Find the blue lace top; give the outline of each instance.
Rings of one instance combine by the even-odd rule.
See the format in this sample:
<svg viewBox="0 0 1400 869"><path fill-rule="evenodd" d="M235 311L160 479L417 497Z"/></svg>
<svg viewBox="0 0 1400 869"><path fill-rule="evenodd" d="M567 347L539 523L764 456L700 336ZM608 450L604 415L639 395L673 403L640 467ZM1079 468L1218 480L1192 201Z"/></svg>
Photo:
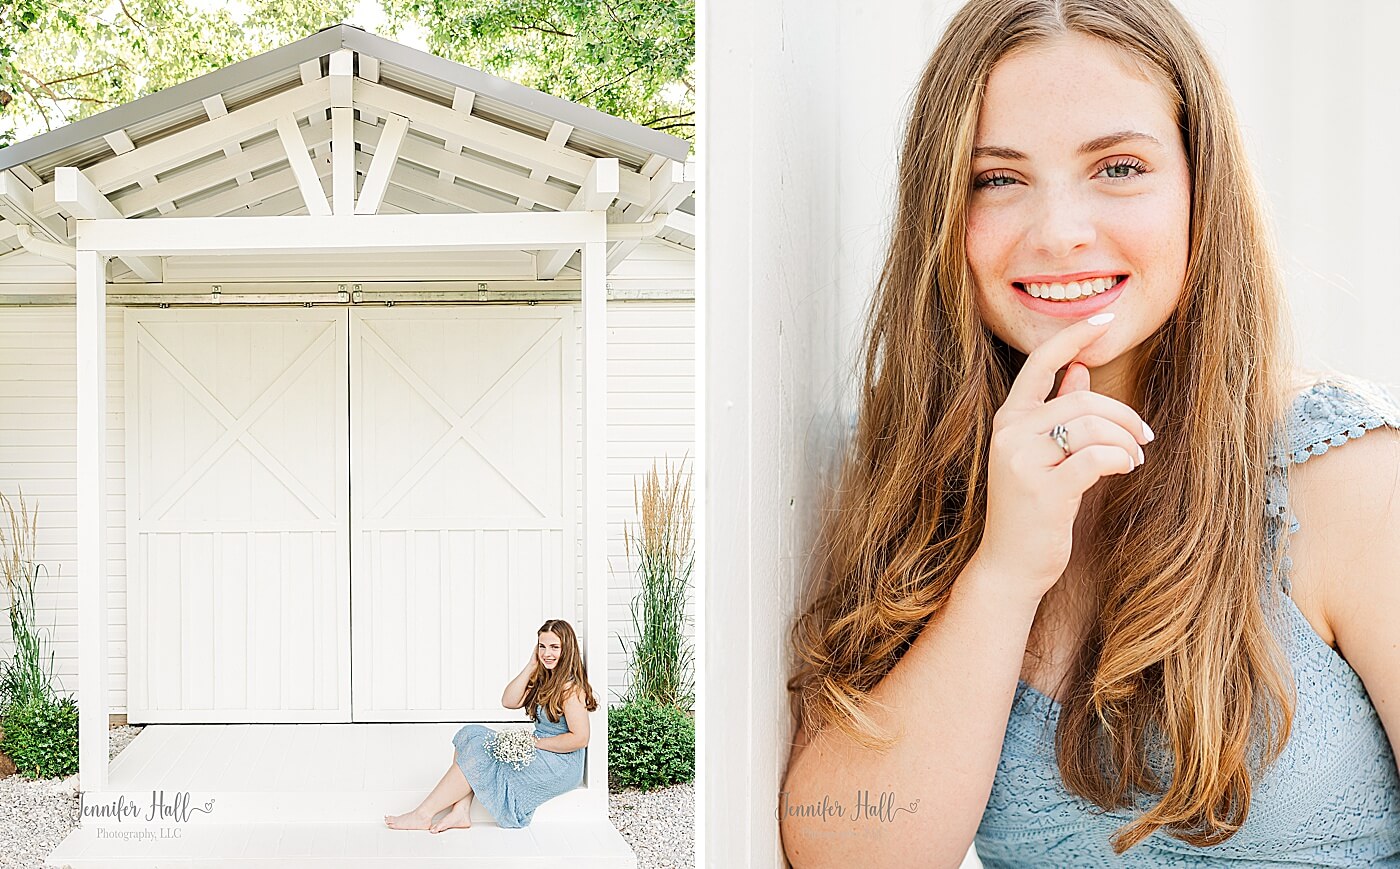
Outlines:
<svg viewBox="0 0 1400 869"><path fill-rule="evenodd" d="M1060 705L1023 681L1017 686L993 787L974 843L984 867L1150 867L1218 865L1232 867L1400 867L1400 775L1386 732L1362 682L1350 665L1318 636L1288 595L1290 559L1283 559L1280 638L1289 652L1297 687L1297 703L1291 736L1280 758L1255 782L1246 821L1233 837L1213 847L1194 847L1159 829L1122 855L1114 855L1109 838L1141 812L1107 812L1064 789L1055 758L1055 731ZM1280 435L1273 453L1266 510L1271 519L1268 546L1276 547L1285 521L1291 535L1300 526L1287 507L1286 462L1301 463L1383 424L1400 429L1400 406L1379 386L1350 378L1332 378L1308 388L1294 400L1287 419L1287 444ZM1156 797L1144 797L1138 808L1149 809ZM1151 764L1165 776L1161 758Z"/></svg>

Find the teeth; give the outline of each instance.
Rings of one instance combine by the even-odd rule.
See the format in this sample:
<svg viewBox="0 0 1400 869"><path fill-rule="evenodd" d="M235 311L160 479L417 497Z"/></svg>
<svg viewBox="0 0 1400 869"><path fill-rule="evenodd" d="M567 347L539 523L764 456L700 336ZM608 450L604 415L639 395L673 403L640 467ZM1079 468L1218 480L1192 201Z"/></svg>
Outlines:
<svg viewBox="0 0 1400 869"><path fill-rule="evenodd" d="M1023 285L1029 294L1038 298L1058 300L1072 300L1104 292L1116 284L1117 280L1116 276L1106 276L1086 281L1063 284L1028 283Z"/></svg>

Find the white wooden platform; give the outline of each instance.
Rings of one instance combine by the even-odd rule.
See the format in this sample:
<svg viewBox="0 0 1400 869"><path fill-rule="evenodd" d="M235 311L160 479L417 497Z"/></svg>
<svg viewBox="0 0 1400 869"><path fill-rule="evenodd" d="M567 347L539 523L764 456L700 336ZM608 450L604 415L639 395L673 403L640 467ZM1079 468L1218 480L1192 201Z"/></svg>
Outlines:
<svg viewBox="0 0 1400 869"><path fill-rule="evenodd" d="M99 793L83 791L84 806L109 806L122 797L141 813L121 819L88 817L49 856L45 865L57 867L156 866L324 866L365 867L457 865L527 867L568 864L592 869L636 869L636 859L619 832L606 820L585 809L582 788L541 805L528 828L499 828L484 807L474 803L471 828L435 833L387 829L382 815L408 812L433 788L452 761L451 739L459 724L408 724L150 725L111 763L109 788ZM191 808L213 803L208 813L192 810L187 820L146 820L154 793L162 793L168 805L187 792Z"/></svg>

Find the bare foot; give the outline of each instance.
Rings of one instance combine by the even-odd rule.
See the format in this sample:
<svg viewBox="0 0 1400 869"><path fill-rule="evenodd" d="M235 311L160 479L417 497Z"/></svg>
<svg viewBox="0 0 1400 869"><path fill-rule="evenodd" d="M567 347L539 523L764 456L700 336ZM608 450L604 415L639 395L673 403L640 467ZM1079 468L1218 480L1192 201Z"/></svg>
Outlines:
<svg viewBox="0 0 1400 869"><path fill-rule="evenodd" d="M435 834L451 828L471 828L470 813L470 799L464 799L455 804L441 820L431 826L430 831Z"/></svg>
<svg viewBox="0 0 1400 869"><path fill-rule="evenodd" d="M426 816L415 811L399 815L384 815L386 825L393 829L416 830L428 830L431 824L432 816Z"/></svg>

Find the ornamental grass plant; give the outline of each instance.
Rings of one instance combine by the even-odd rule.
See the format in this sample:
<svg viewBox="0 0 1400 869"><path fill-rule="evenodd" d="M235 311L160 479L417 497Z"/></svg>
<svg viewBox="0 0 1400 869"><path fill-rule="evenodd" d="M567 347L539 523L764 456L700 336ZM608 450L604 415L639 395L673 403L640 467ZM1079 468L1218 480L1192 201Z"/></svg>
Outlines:
<svg viewBox="0 0 1400 869"><path fill-rule="evenodd" d="M634 501L640 521L623 527L627 551L636 558L641 588L631 602L633 642L623 639L623 647L629 654L630 687L624 702L646 700L691 713L694 703L693 649L685 634L690 578L694 563L692 474L683 458L675 469L665 460L659 470L655 461L639 483L634 482Z"/></svg>
<svg viewBox="0 0 1400 869"><path fill-rule="evenodd" d="M38 510L31 512L21 493L16 504L0 493L0 574L3 578L13 649L9 659L0 663L0 751L9 756L21 774L36 778L64 777L77 772L78 742L78 708L71 697L57 698L51 688L55 653L44 654L45 638L41 635L36 620L35 585L41 575L47 575L47 569L34 559Z"/></svg>
<svg viewBox="0 0 1400 869"><path fill-rule="evenodd" d="M34 590L39 574L47 569L35 561L34 548L37 529L37 509L31 513L21 491L17 505L4 495L0 495L0 572L3 576L13 649L11 660L0 662L0 721L11 706L51 698L50 680L53 671L54 653L50 650L46 667L42 650L43 640L36 627Z"/></svg>

